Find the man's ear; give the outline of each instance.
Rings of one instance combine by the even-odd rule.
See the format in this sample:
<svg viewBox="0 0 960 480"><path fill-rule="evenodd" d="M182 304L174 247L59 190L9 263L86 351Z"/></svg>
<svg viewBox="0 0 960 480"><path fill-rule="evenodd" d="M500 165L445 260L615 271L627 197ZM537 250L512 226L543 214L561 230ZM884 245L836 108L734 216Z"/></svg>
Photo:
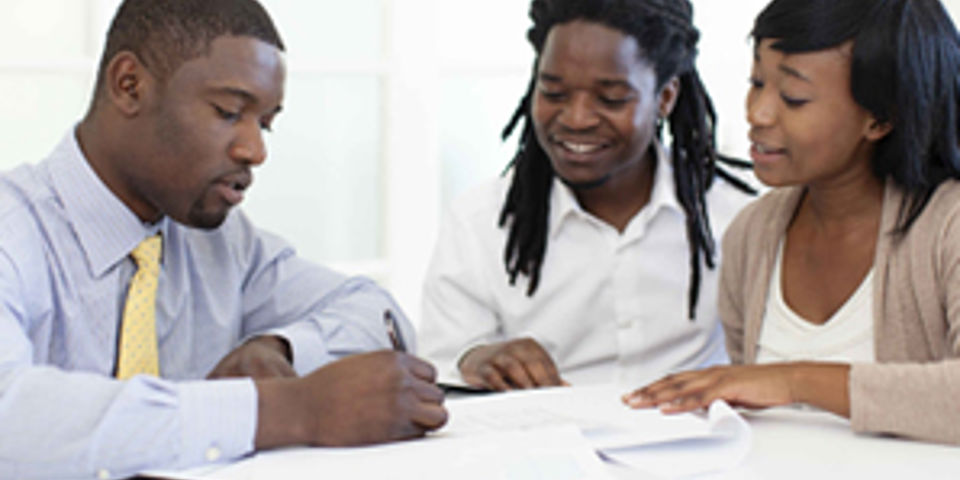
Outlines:
<svg viewBox="0 0 960 480"><path fill-rule="evenodd" d="M866 139L872 142L876 142L882 139L892 131L893 125L889 122L882 122L871 117L871 121L867 128L865 135Z"/></svg>
<svg viewBox="0 0 960 480"><path fill-rule="evenodd" d="M106 100L125 116L134 117L142 111L144 104L144 100L148 94L148 89L152 88L153 77L136 55L129 51L121 51L112 58L107 67L104 75Z"/></svg>
<svg viewBox="0 0 960 480"><path fill-rule="evenodd" d="M665 118L669 117L673 110L680 92L680 82L678 76L673 76L663 86L659 94L659 114L660 118Z"/></svg>

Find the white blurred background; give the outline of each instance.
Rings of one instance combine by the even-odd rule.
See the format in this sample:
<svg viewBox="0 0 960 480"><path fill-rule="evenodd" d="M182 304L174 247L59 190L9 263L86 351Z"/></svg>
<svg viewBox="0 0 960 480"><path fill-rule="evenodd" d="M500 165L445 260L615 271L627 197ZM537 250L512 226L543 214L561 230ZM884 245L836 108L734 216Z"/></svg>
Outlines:
<svg viewBox="0 0 960 480"><path fill-rule="evenodd" d="M502 143L498 136L525 89L533 56L526 39L528 0L261 0L272 15L287 45L288 80L285 107L268 139L270 155L243 207L258 225L288 237L303 256L345 272L372 276L393 292L417 325L421 282L434 243L438 220L445 205L463 190L500 173L512 155L515 142ZM0 0L4 15L0 17L0 170L41 159L85 113L105 32L119 0ZM743 104L751 57L748 35L753 19L768 0L694 0L695 20L702 33L699 69L719 111L720 147L727 154L745 158L747 148ZM955 19L960 11L960 0L943 0Z"/></svg>

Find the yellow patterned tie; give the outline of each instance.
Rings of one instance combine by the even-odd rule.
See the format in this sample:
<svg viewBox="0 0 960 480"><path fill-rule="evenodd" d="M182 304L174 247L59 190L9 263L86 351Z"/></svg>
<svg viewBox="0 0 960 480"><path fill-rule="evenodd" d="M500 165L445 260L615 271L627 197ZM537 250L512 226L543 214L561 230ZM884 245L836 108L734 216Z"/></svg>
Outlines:
<svg viewBox="0 0 960 480"><path fill-rule="evenodd" d="M155 316L156 294L160 267L159 262L162 249L161 235L156 235L142 241L130 254L137 265L137 270L130 283L122 320L116 378L123 380L139 374L159 375L158 349L156 335Z"/></svg>

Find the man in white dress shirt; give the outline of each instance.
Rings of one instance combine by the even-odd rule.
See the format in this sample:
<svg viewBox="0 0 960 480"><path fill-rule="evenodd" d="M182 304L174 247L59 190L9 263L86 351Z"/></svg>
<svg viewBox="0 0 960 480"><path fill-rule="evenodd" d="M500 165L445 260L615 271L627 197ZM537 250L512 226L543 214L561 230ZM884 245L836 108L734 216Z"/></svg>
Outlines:
<svg viewBox="0 0 960 480"><path fill-rule="evenodd" d="M716 119L695 68L697 32L692 23L692 8L687 1L620 0L608 2L537 0L531 6L532 27L528 36L537 53L537 70L507 132L524 119L518 152L508 175L461 198L446 217L425 283L421 352L438 365L442 377L497 390L577 383L615 382L633 387L675 370L725 362L726 356L716 310L716 242L734 215L749 199L750 188L722 168L737 162L718 156L713 142ZM668 154L659 144L665 120L674 142Z"/></svg>

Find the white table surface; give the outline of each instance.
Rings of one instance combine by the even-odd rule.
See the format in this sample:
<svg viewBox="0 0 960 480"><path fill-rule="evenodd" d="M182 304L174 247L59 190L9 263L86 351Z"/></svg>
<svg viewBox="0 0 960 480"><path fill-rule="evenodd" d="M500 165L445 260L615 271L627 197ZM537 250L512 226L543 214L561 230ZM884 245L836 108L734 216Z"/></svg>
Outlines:
<svg viewBox="0 0 960 480"><path fill-rule="evenodd" d="M828 479L924 479L960 479L960 447L935 444L882 436L854 434L850 428L848 420L825 412L786 407L757 411L742 412L753 430L752 449L741 465L734 470L695 478L702 479L795 479L819 480ZM613 465L610 470L618 478L635 480L657 478Z"/></svg>
<svg viewBox="0 0 960 480"><path fill-rule="evenodd" d="M821 411L785 407L756 411L741 412L752 429L752 445L747 456L739 466L732 470L693 477L697 480L740 480L779 479L827 480L831 479L910 480L960 479L960 447L928 443L884 436L854 434L846 419ZM607 463L608 474L619 480L654 480L663 478L622 466ZM206 475L157 475L161 478L202 478Z"/></svg>

